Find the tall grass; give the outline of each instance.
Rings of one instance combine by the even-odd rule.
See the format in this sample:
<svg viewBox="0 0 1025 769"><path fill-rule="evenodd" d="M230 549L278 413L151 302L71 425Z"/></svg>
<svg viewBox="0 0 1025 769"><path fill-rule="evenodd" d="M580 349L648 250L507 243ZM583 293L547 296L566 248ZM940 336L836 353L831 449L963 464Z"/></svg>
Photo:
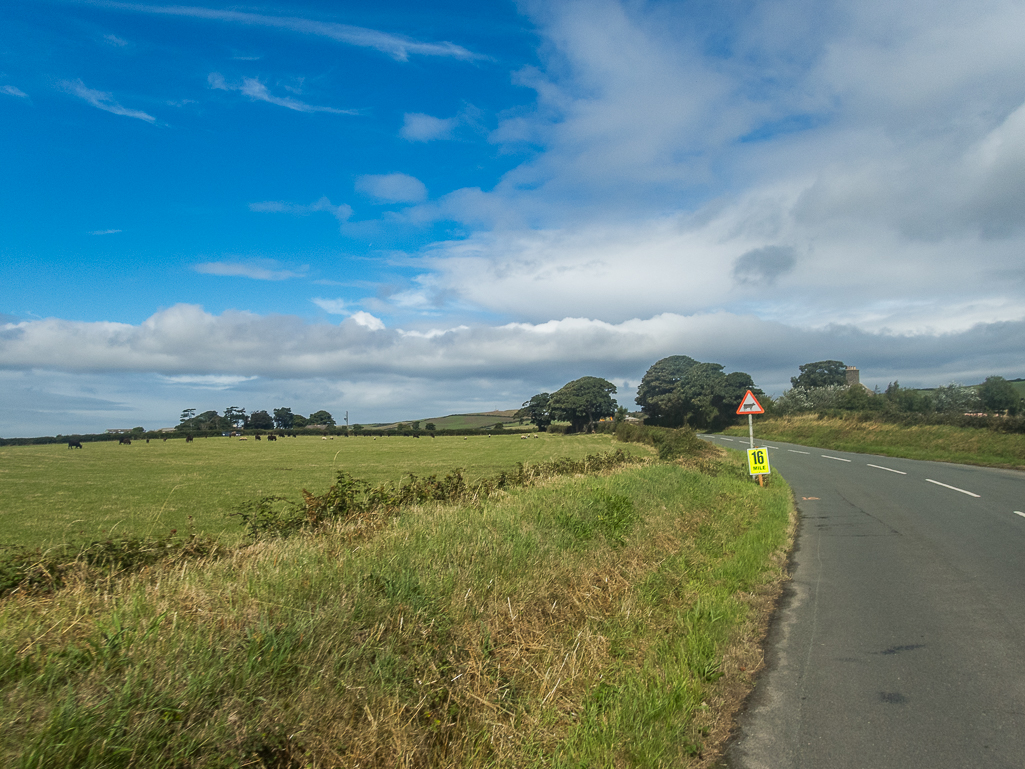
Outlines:
<svg viewBox="0 0 1025 769"><path fill-rule="evenodd" d="M750 483L735 456L705 457L715 475L665 463L553 480L541 486L504 490L475 505L412 504L369 535L342 518L317 532L257 542L214 559L156 561L144 569L98 582L71 577L51 595L14 594L0 603L0 765L16 767L148 767L695 766L709 763L758 662L757 649L740 641L757 635L751 605L769 595L781 576L790 512L789 491L778 481L763 490Z"/></svg>
<svg viewBox="0 0 1025 769"><path fill-rule="evenodd" d="M1025 435L945 425L898 425L853 415L849 418L821 417L811 414L786 417L759 418L755 426L756 433L760 438L784 441L840 450L907 458L1001 467L1025 467ZM746 435L746 429L730 428L727 434Z"/></svg>

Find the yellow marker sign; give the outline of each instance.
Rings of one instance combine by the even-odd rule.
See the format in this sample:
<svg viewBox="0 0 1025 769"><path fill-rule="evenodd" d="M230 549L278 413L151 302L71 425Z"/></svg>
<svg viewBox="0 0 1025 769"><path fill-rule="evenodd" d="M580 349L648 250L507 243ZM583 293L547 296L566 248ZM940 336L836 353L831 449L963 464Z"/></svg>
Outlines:
<svg viewBox="0 0 1025 769"><path fill-rule="evenodd" d="M763 475L770 474L768 452L765 447L751 448L747 451L749 467L749 473L752 475Z"/></svg>

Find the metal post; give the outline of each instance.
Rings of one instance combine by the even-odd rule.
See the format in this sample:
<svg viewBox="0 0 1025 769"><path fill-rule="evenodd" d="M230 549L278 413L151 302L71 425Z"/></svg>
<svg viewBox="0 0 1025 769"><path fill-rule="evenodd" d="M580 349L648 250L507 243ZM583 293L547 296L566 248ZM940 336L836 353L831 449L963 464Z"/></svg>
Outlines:
<svg viewBox="0 0 1025 769"><path fill-rule="evenodd" d="M749 422L750 449L756 448L755 447L753 433L753 418L752 414L748 414Z"/></svg>

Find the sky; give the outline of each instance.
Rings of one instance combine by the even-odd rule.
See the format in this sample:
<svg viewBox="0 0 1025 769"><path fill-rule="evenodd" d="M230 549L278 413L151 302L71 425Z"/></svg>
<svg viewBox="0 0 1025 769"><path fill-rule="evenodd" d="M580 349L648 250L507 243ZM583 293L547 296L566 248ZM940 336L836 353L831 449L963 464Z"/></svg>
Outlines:
<svg viewBox="0 0 1025 769"><path fill-rule="evenodd" d="M749 373L766 393L780 395L804 363L832 358L858 367L867 386L930 386L1025 376L1025 7L1021 0L814 0L574 1L332 0L183 4L94 0L38 0L3 5L0 29L0 437L33 436L176 425L183 409L330 411L338 422L371 423L511 407L584 375L614 382L619 403L633 410L637 383L655 360L679 354Z"/></svg>

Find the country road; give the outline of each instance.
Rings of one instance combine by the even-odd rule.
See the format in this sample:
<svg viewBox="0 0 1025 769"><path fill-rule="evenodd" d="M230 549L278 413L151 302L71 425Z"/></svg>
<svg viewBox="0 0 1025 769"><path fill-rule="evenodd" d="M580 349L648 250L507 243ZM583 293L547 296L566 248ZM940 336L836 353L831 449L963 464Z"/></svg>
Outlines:
<svg viewBox="0 0 1025 769"><path fill-rule="evenodd" d="M767 668L760 679L728 753L728 765L734 769L880 769L1025 767L1025 473L816 449L756 439L756 445L768 445L772 471L785 477L795 493L800 519L789 584L768 639ZM747 440L706 435L719 446L744 450Z"/></svg>

